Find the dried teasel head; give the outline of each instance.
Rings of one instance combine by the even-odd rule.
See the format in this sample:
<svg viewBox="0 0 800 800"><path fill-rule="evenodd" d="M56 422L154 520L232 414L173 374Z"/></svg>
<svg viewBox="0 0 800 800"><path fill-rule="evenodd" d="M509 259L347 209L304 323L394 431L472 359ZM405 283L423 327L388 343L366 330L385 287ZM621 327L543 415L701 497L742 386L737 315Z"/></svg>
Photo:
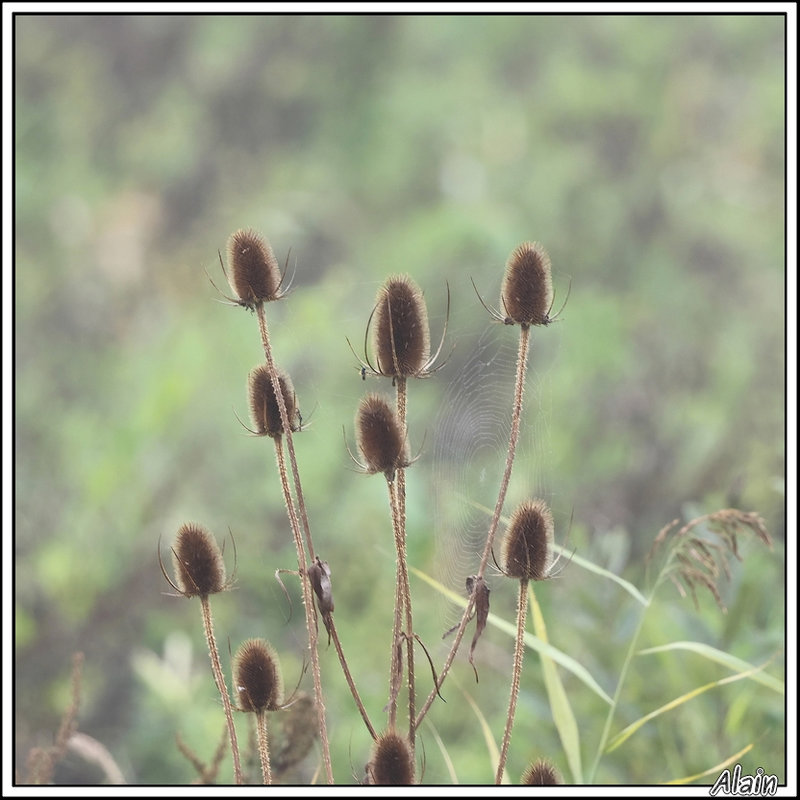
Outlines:
<svg viewBox="0 0 800 800"><path fill-rule="evenodd" d="M552 763L545 759L540 759L535 762L530 764L523 773L521 781L521 785L557 785L563 783L560 773Z"/></svg>
<svg viewBox="0 0 800 800"><path fill-rule="evenodd" d="M553 321L549 316L553 301L553 294L550 259L544 247L539 242L524 242L513 251L507 262L501 291L500 306L505 312L507 324L518 324L524 327L535 325L546 325Z"/></svg>
<svg viewBox="0 0 800 800"><path fill-rule="evenodd" d="M370 783L374 785L411 785L414 781L415 768L413 754L407 739L394 732L390 731L382 734L374 742L370 761L367 768Z"/></svg>
<svg viewBox="0 0 800 800"><path fill-rule="evenodd" d="M221 551L212 534L202 526L194 523L185 523L180 527L172 550L175 581L169 580L162 563L162 571L169 582L184 597L205 596L225 591L230 585L226 578L225 567Z"/></svg>
<svg viewBox="0 0 800 800"><path fill-rule="evenodd" d="M501 565L507 576L524 580L542 580L547 578L551 566L554 525L552 513L545 502L539 499L521 503L514 512L507 528L502 548Z"/></svg>
<svg viewBox="0 0 800 800"><path fill-rule="evenodd" d="M358 447L364 460L359 467L369 474L383 473L389 482L393 481L397 469L404 468L410 464L406 438L395 411L383 397L377 394L371 393L363 397L357 410L355 423Z"/></svg>
<svg viewBox="0 0 800 800"><path fill-rule="evenodd" d="M261 436L279 437L285 432L269 369L266 364L261 364L250 371L248 379L250 407L252 420L255 427L254 433ZM282 394L291 431L295 432L300 430L299 417L295 394L291 380L287 373L277 369L278 383Z"/></svg>
<svg viewBox="0 0 800 800"><path fill-rule="evenodd" d="M413 279L406 275L389 277L378 291L375 305L369 319L365 336L365 355L360 367L363 378L368 373L372 375L404 379L409 377L422 378L427 377L444 365L434 367L443 346L447 325L446 319L441 340L435 353L431 355L431 347L428 314L422 291ZM367 342L372 330L372 346L376 364L371 362L367 353ZM449 319L449 290L448 286L447 317Z"/></svg>
<svg viewBox="0 0 800 800"><path fill-rule="evenodd" d="M376 371L385 376L400 377L414 376L424 371L430 357L430 339L427 309L420 288L409 276L390 277L380 289L377 296L373 324L373 339L376 362Z"/></svg>
<svg viewBox="0 0 800 800"><path fill-rule="evenodd" d="M260 303L279 299L284 295L281 291L282 278L278 263L267 240L252 229L240 229L233 233L228 240L228 260L229 270L228 279L232 289L239 299L239 303L251 309Z"/></svg>
<svg viewBox="0 0 800 800"><path fill-rule="evenodd" d="M252 638L241 644L234 657L233 666L233 684L240 710L258 713L280 709L283 701L283 683L277 655L269 643L262 639Z"/></svg>

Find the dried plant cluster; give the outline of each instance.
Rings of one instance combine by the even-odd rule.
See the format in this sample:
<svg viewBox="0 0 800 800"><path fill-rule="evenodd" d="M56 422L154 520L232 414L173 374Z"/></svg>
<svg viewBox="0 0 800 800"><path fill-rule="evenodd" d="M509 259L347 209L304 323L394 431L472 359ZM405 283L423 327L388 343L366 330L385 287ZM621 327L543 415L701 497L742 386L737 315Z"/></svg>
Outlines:
<svg viewBox="0 0 800 800"><path fill-rule="evenodd" d="M212 534L194 523L183 524L172 546L173 578L161 569L177 595L199 599L215 683L224 709L236 783L245 783L252 775L240 756L233 711L248 712L255 717L256 746L264 784L273 782L273 761L288 759L286 746L271 756L266 716L276 714L304 745L292 758L301 758L318 738L321 755L318 781L334 782L319 659L319 619L335 649L356 708L374 742L364 768L365 782L373 784L410 784L420 779L417 732L446 679L470 622L476 620L469 656L470 663L489 616L489 591L486 574L500 525L519 438L532 328L549 326L559 315L551 316L553 293L550 258L541 243L525 242L514 249L507 262L497 311L480 301L496 321L519 329L519 344L514 387L509 387L511 426L505 462L477 573L466 577L467 601L444 664L433 666L433 687L425 697L417 696L416 665L420 655L432 661L415 631L406 549L406 470L412 467L407 420L409 379L431 377L441 366L447 324L433 354L426 305L421 290L410 276L392 276L381 286L366 322L363 355L358 358L362 378L388 379L394 395L367 390L355 411L355 453L346 448L361 471L385 480L396 559L393 624L389 640L386 705L375 722L362 701L335 623L332 570L315 549L292 437L303 429L292 379L274 363L265 306L286 296L285 278L267 240L252 230L239 230L228 239L227 269L219 258L234 296L227 300L252 311L257 319L265 359L248 373L248 391L253 435L271 439L302 591L313 692L285 700L278 655L266 640L254 637L241 644L233 657L232 685L229 691L214 636L209 597L229 588L235 576L227 578L221 551ZM494 779L497 784L504 779L522 672L526 618L531 584L553 576L554 517L545 500L532 496L511 513L501 545L500 572L519 582L518 613L508 713ZM763 541L770 541L755 515L732 518L724 511L723 516L707 520L723 528L722 543L709 543L693 535L691 524L678 531L671 578L694 595L697 586L707 587L719 601L716 582L727 569L727 552L739 557L731 527L750 526ZM526 785L560 784L561 774L549 760L533 760L520 779ZM201 775L215 777L222 753L219 749L212 769L198 766ZM669 532L666 528L655 542L662 545Z"/></svg>

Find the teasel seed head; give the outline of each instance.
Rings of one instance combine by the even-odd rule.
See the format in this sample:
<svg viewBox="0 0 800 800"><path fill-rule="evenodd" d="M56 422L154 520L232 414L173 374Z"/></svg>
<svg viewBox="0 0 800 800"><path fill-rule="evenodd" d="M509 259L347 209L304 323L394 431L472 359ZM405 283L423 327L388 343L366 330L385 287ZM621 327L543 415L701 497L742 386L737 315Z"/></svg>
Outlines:
<svg viewBox="0 0 800 800"><path fill-rule="evenodd" d="M535 762L530 764L523 773L521 781L521 785L557 785L562 783L562 779L559 772L552 763L545 759L540 759Z"/></svg>
<svg viewBox="0 0 800 800"><path fill-rule="evenodd" d="M542 245L537 242L524 242L513 251L507 262L501 291L500 308L507 315L505 321L509 324L518 324L524 327L535 325L547 325L552 321L548 314L552 308L553 294L550 259Z"/></svg>
<svg viewBox="0 0 800 800"><path fill-rule="evenodd" d="M251 416L255 428L254 433L261 436L279 437L285 432L269 368L265 363L251 369L248 379ZM277 370L278 381L283 398L291 431L296 432L300 427L298 421L299 413L296 402L296 397L290 377L281 370Z"/></svg>
<svg viewBox="0 0 800 800"><path fill-rule="evenodd" d="M229 284L243 306L252 308L259 303L278 299L282 296L281 289L282 279L278 263L267 240L252 229L240 229L229 237L228 244Z"/></svg>
<svg viewBox="0 0 800 800"><path fill-rule="evenodd" d="M377 364L376 371L382 375L396 377L410 377L418 375L426 370L430 357L430 336L427 310L421 290L410 276L396 276L388 279L382 286L377 294L373 334L373 341Z"/></svg>
<svg viewBox="0 0 800 800"><path fill-rule="evenodd" d="M222 553L212 534L200 525L193 523L185 523L179 530L172 550L175 579L174 587L186 597L211 595L226 590L228 586Z"/></svg>
<svg viewBox="0 0 800 800"><path fill-rule="evenodd" d="M283 701L283 683L277 655L271 645L263 639L251 638L242 643L234 656L233 669L233 684L239 707L241 711L258 713L280 709Z"/></svg>
<svg viewBox="0 0 800 800"><path fill-rule="evenodd" d="M382 734L374 741L371 759L367 769L372 785L409 785L413 783L415 770L413 754L407 739L394 732L390 731Z"/></svg>
<svg viewBox="0 0 800 800"><path fill-rule="evenodd" d="M395 411L383 397L377 394L371 393L363 397L357 410L355 423L358 447L364 460L362 467L368 474L383 473L390 482L394 480L395 470L409 466L407 441Z"/></svg>
<svg viewBox="0 0 800 800"><path fill-rule="evenodd" d="M541 500L525 501L518 506L512 516L505 534L502 549L501 565L507 576L524 580L542 580L548 577L551 560L554 526L552 514L546 503Z"/></svg>

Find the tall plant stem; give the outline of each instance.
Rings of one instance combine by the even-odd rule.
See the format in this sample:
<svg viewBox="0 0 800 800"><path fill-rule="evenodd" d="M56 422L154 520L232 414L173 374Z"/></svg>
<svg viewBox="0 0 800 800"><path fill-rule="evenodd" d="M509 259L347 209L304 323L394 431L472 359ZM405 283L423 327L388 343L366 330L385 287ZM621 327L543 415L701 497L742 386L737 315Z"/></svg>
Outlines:
<svg viewBox="0 0 800 800"><path fill-rule="evenodd" d="M520 580L520 588L517 611L517 626L509 703L507 717L495 781L497 785L501 784L507 758L519 691L524 652L524 638L527 608L527 594L528 580Z"/></svg>
<svg viewBox="0 0 800 800"><path fill-rule="evenodd" d="M271 785L272 781L270 765L269 745L268 738L266 711L261 710L256 715L257 735L259 756L262 769L262 777L264 785Z"/></svg>
<svg viewBox="0 0 800 800"><path fill-rule="evenodd" d="M394 729L396 722L397 698L402 673L401 636L402 619L405 617L408 665L409 711L409 742L413 749L414 713L414 702L413 622L412 617L410 590L405 543L405 532L399 522L399 502L397 496L397 482L387 482L389 493L397 558L395 602L391 659L389 728Z"/></svg>
<svg viewBox="0 0 800 800"><path fill-rule="evenodd" d="M497 500L488 531L484 550L478 572L477 577L482 578L487 567L510 479L519 435L529 349L530 331L528 327L521 326L516 368L515 387L508 447L504 472L501 481ZM452 647L439 674L436 684L417 715L415 727L419 726L434 700L445 679L454 660L473 610L475 603L474 592L470 597L458 627Z"/></svg>
<svg viewBox="0 0 800 800"><path fill-rule="evenodd" d="M318 648L318 633L311 584L307 567L307 561L298 519L288 482L283 454L282 437L275 440L281 483L288 514L296 546L306 620L315 696L323 759L327 782L332 785L333 777L324 701L322 690ZM296 481L298 496L302 498L291 436L291 427L270 346L266 317L262 302L257 307L260 332L266 360L279 410ZM309 547L309 553L313 552L308 526L306 521L307 543Z"/></svg>
<svg viewBox="0 0 800 800"><path fill-rule="evenodd" d="M262 302L257 307L257 312L262 343L275 394L277 401L282 424L284 430L298 505L305 535L309 561L314 562L315 554L307 514L292 437L292 428L287 412L283 395L280 389L274 362L272 355L266 318Z"/></svg>
<svg viewBox="0 0 800 800"><path fill-rule="evenodd" d="M232 751L234 770L234 777L236 785L242 785L243 781L237 737L234 723L230 699L221 665L220 659L213 628L213 623L208 595L201 595L200 599L204 629L209 651L214 679L222 700Z"/></svg>
<svg viewBox="0 0 800 800"><path fill-rule="evenodd" d="M415 740L415 706L416 702L415 693L415 678L412 615L410 587L408 576L405 544L406 540L406 490L405 469L401 468L397 473L397 498L398 518L400 531L399 538L402 542L402 555L404 579L404 600L406 616L407 657L409 706L409 742L413 751ZM408 436L407 417L407 377L396 377L396 405L398 417L405 442ZM398 559L400 554L398 550Z"/></svg>

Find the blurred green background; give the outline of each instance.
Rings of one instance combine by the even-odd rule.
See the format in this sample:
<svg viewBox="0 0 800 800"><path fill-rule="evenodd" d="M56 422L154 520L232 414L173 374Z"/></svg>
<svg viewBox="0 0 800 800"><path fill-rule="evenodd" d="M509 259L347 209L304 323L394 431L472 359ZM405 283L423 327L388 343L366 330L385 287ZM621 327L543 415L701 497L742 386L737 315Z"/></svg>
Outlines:
<svg viewBox="0 0 800 800"><path fill-rule="evenodd" d="M780 16L88 16L20 16L15 19L15 468L15 764L22 772L29 747L49 743L69 700L70 656L85 652L80 728L107 746L131 783L188 783L196 774L173 743L178 731L201 757L209 760L224 727L202 635L198 602L172 597L157 565L182 522L192 519L237 542L236 590L211 599L224 656L248 636L266 636L279 650L289 688L300 676L305 643L296 578L284 577L295 600L292 620L273 572L296 564L269 442L247 437L234 415L247 419L246 375L263 358L255 318L221 303L205 272L227 291L217 254L238 227L255 227L295 269L291 297L268 308L276 359L291 374L309 428L295 439L316 547L332 566L337 623L371 716L380 728L386 692L394 562L384 481L354 473L342 441L365 389L346 338L359 350L377 288L389 273L409 272L426 292L434 341L444 325L446 281L452 294L449 337L457 349L436 378L410 385L411 448L416 452L441 410L443 392L469 356L469 337L488 325L469 280L494 304L508 253L524 239L540 239L551 253L558 302L571 290L561 322L535 335L531 379L537 381L537 356L546 363L549 463L537 465L555 494L557 521L579 553L643 586L643 558L655 534L670 520L732 506L761 513L776 544L772 552L749 542L723 591L727 616L703 595L699 613L669 587L648 615L641 646L699 639L782 675L784 638L785 280L784 223L784 18ZM755 741L742 766L785 777L783 698L747 681L720 688L647 726L600 764L600 783L655 783L701 772ZM612 582L571 567L537 591L553 644L583 663L610 695L640 609ZM475 698L499 742L505 717L512 641L490 629L478 647L479 685L461 658L429 719L445 743L461 783L491 782L488 748L461 690ZM727 674L707 661L675 653L635 660L614 731L679 694ZM535 654L528 655L508 770L515 781L531 758L549 756L568 777ZM331 649L321 653L336 780L361 779L370 744ZM432 448L425 445L408 478L410 564L435 574ZM584 762L591 763L606 714L601 700L564 675L582 735ZM421 634L441 665L437 595L418 580L412 584ZM422 728L426 783L450 781L431 727ZM512 619L516 589L494 578L493 611ZM56 779L92 781L92 773L66 763ZM312 754L294 779L308 780L317 762ZM421 692L431 688L423 660Z"/></svg>

